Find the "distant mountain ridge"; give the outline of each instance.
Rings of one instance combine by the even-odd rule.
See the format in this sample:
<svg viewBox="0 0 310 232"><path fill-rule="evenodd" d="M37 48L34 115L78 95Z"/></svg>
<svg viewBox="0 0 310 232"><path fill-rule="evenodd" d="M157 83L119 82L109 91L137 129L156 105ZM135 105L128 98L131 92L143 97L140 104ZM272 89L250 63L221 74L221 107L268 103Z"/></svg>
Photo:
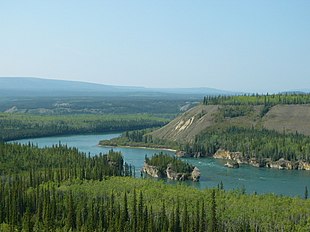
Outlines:
<svg viewBox="0 0 310 232"><path fill-rule="evenodd" d="M206 95L231 95L238 94L238 92L227 91L211 88L152 88L124 86L118 86L99 84L77 81L60 80L26 77L0 77L0 96L58 96L56 95L64 96L85 95L94 96L122 94L130 93L151 94L157 93L172 94L189 94L205 96Z"/></svg>

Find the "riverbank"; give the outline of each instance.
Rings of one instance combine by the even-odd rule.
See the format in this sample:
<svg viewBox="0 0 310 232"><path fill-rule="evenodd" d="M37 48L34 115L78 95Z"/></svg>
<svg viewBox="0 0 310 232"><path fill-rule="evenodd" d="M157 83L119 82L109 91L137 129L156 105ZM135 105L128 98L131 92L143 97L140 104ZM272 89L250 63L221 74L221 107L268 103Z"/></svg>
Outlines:
<svg viewBox="0 0 310 232"><path fill-rule="evenodd" d="M217 159L229 160L233 161L237 163L239 168L239 164L244 164L252 166L258 168L263 168L263 167L267 168L283 170L303 170L310 171L310 163L302 161L292 161L286 160L282 158L276 161L273 161L269 158L261 159L261 160L254 158L247 158L243 156L241 152L232 152L220 149L211 157ZM159 145L155 146L141 146L141 144L136 144L132 143L131 145L120 145L116 144L112 145L107 145L99 144L107 141L99 141L101 142L97 145L101 147L122 148L129 148L142 149L157 150L159 149L164 151L175 152L176 157L183 158L189 158L193 157L198 158L207 158L199 155L193 156L182 151L165 147ZM145 145L151 145L150 143ZM227 167L228 165L224 165Z"/></svg>
<svg viewBox="0 0 310 232"><path fill-rule="evenodd" d="M273 161L269 158L263 158L259 159L255 158L248 158L244 156L241 152L232 152L225 150L219 149L213 156L213 158L220 159L231 160L237 163L238 164L245 164L260 168L262 167L271 168L282 170L304 170L309 171L310 169L310 164L306 162L302 161L292 161L281 158L279 160Z"/></svg>
<svg viewBox="0 0 310 232"><path fill-rule="evenodd" d="M224 167L225 162L220 159L209 158L195 159L190 157L183 160L200 169L201 175L199 182L185 181L183 185L189 185L196 188L201 189L217 187L221 181L224 185L224 189L229 190L241 188L245 188L247 193L258 193L256 194L273 193L279 195L285 195L295 197L304 195L305 183L308 183L310 178L310 172L301 170L279 170L271 168L258 168L248 165L242 165L242 168L234 170ZM106 133L102 134L85 135L49 137L14 141L25 144L32 143L41 147L57 145L61 140L61 144L65 144L69 147L76 147L81 151L92 156L108 153L111 148L98 146L98 141L112 139L120 136L120 133L111 134ZM136 177L140 177L140 171L144 164L145 155L152 157L154 153L159 154L161 150L151 149L145 149L141 148L137 149L133 147L115 147L115 151L122 152L125 162L134 166L135 168ZM175 184L175 181L167 180L166 184ZM175 152L165 151L173 157Z"/></svg>
<svg viewBox="0 0 310 232"><path fill-rule="evenodd" d="M159 150L168 151L176 153L177 151L178 150L162 147L148 147L142 146L126 145L114 145L116 146L108 145L101 145L99 142L98 146L100 147L113 148L129 148L142 149L155 150Z"/></svg>
<svg viewBox="0 0 310 232"><path fill-rule="evenodd" d="M244 164L252 166L258 168L267 168L283 170L303 170L310 171L310 163L301 160L293 161L288 160L281 158L278 160L274 161L269 158L253 158L247 157L240 152L233 152L221 149L219 149L216 153L209 157L217 159L227 160L229 161L233 161L233 163L228 162L224 166L228 167L232 167L236 168L239 167L239 164ZM201 154L189 154L183 151L177 151L176 156L180 158L199 158L203 157L206 158L206 156L201 156ZM232 164L235 163L235 165Z"/></svg>

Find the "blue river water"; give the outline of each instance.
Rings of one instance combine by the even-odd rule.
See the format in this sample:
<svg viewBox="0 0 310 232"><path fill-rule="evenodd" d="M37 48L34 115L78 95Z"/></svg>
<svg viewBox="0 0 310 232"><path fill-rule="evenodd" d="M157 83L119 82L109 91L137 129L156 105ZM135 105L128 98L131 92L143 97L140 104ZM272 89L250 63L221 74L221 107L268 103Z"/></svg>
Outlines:
<svg viewBox="0 0 310 232"><path fill-rule="evenodd" d="M245 189L247 193L274 193L279 195L298 196L303 196L306 185L310 189L310 171L296 170L282 170L263 168L257 168L247 165L243 165L238 169L232 169L224 167L225 161L211 158L188 158L184 160L199 168L201 172L201 177L200 182L194 182L188 181L184 183L202 189L216 186L222 181L225 189ZM18 140L14 142L25 143L29 142L36 144L40 147L50 146L59 143L66 144L71 147L77 147L80 151L94 155L107 152L112 148L97 146L100 140L110 139L121 135L117 133L105 134L78 135L68 136L48 137L29 139ZM156 153L158 153L163 150L157 149L127 148L117 147L112 150L123 152L122 153L126 162L135 166L136 170L136 176L139 177L141 168L143 165L145 154L149 157ZM173 156L175 154L171 151L163 151ZM167 181L167 183L176 184L176 181Z"/></svg>

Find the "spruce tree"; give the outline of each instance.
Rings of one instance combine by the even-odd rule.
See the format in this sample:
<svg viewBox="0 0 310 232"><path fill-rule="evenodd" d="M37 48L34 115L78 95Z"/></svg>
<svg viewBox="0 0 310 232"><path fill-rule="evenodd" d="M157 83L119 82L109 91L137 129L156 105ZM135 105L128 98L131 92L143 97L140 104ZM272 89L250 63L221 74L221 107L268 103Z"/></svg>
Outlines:
<svg viewBox="0 0 310 232"><path fill-rule="evenodd" d="M174 231L177 232L181 232L180 219L180 212L179 199L177 202L175 216L174 227Z"/></svg>
<svg viewBox="0 0 310 232"><path fill-rule="evenodd" d="M68 195L67 204L67 217L66 226L68 230L74 230L76 227L75 209L73 198L72 192L70 191Z"/></svg>
<svg viewBox="0 0 310 232"><path fill-rule="evenodd" d="M216 232L217 230L217 224L216 207L216 198L215 191L213 188L211 195L211 214L210 231L212 232Z"/></svg>
<svg viewBox="0 0 310 232"><path fill-rule="evenodd" d="M202 202L201 210L200 217L201 217L200 220L200 224L199 231L202 232L207 231L206 216L205 205L203 200Z"/></svg>
<svg viewBox="0 0 310 232"><path fill-rule="evenodd" d="M135 188L133 194L132 209L132 216L131 225L132 231L136 231L137 229L137 202L136 195L136 191Z"/></svg>
<svg viewBox="0 0 310 232"><path fill-rule="evenodd" d="M139 231L143 232L143 223L144 225L143 216L143 208L144 210L143 201L143 196L142 191L140 191L139 196L138 207L137 212L138 210L138 218L137 225L139 229Z"/></svg>
<svg viewBox="0 0 310 232"><path fill-rule="evenodd" d="M184 232L189 231L189 219L187 206L187 202L185 200L184 205L184 206L182 218L182 231Z"/></svg>
<svg viewBox="0 0 310 232"><path fill-rule="evenodd" d="M29 207L27 207L26 212L24 214L23 218L23 222L22 227L23 225L23 229L25 232L29 232L33 231L33 227L31 219L31 215Z"/></svg>

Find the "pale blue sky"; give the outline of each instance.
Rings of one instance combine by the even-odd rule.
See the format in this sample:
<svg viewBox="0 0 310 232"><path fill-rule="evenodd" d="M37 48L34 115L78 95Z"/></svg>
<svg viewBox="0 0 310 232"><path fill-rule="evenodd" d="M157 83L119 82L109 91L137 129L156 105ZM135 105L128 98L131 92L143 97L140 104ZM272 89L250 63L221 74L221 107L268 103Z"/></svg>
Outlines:
<svg viewBox="0 0 310 232"><path fill-rule="evenodd" d="M21 1L9 0L0 2L0 76L26 76L85 81L107 84L153 87L212 87L220 89L259 92L310 88L310 0L261 0L257 1L221 0L208 1L156 0L135 1L55 0L33 0Z"/></svg>

